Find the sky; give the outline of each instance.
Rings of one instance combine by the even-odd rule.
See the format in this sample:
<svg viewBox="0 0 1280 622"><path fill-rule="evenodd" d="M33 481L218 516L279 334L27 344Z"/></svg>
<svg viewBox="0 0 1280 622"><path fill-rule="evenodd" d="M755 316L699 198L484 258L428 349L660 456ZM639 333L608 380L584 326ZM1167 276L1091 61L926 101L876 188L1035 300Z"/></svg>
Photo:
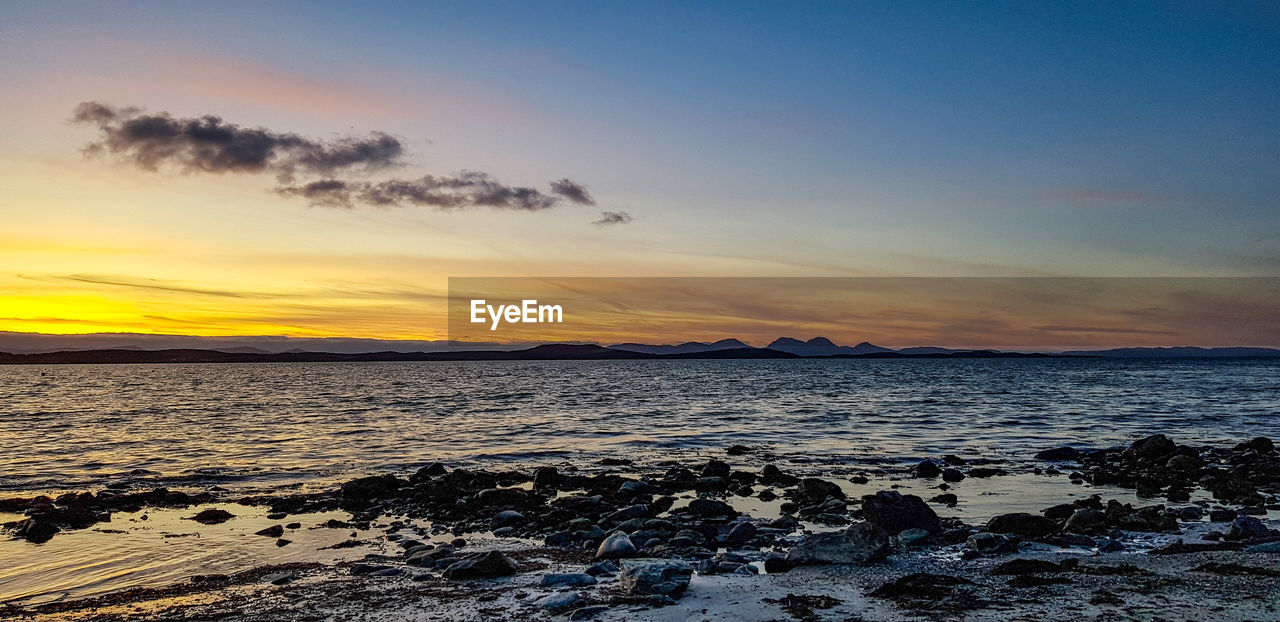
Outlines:
<svg viewBox="0 0 1280 622"><path fill-rule="evenodd" d="M46 3L0 5L0 293L0 331L58 333L117 332L439 339L444 335L448 277L1267 276L1280 276L1280 10L1276 3L714 3L485 2L481 3ZM267 162L235 167L178 143L144 142L126 133L132 120L196 121L210 114L242 134L260 129L274 147ZM383 135L395 141L393 155L345 161L338 152ZM499 206L461 171L481 171L488 190L527 197ZM72 121L83 102L97 102L111 113ZM311 184L336 180L346 194L318 194ZM568 180L586 195L557 194L556 181Z"/></svg>

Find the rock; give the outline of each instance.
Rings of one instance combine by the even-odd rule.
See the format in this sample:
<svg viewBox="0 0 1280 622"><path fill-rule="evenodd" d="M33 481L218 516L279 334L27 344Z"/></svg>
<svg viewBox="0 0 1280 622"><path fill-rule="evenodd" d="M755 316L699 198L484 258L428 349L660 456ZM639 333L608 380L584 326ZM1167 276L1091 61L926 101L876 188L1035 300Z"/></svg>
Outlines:
<svg viewBox="0 0 1280 622"><path fill-rule="evenodd" d="M1068 446L1058 447L1058 448L1043 450L1036 454L1035 458L1039 460L1052 461L1069 461L1078 459L1079 453L1075 448Z"/></svg>
<svg viewBox="0 0 1280 622"><path fill-rule="evenodd" d="M223 523L236 516L229 512L221 509L211 508L202 511L193 516L187 518L193 520L202 524L211 525Z"/></svg>
<svg viewBox="0 0 1280 622"><path fill-rule="evenodd" d="M633 460L622 458L607 457L600 460L598 464L605 466L627 466L633 464Z"/></svg>
<svg viewBox="0 0 1280 622"><path fill-rule="evenodd" d="M1097 542L1097 550L1102 553L1107 553L1123 551L1126 548L1121 541L1109 538L1103 538Z"/></svg>
<svg viewBox="0 0 1280 622"><path fill-rule="evenodd" d="M789 565L794 566L812 564L859 564L864 565L884 560L891 550L891 541L889 535L878 525L865 521L852 524L845 531L821 533L807 536L788 552L786 560Z"/></svg>
<svg viewBox="0 0 1280 622"><path fill-rule="evenodd" d="M281 572L264 575L261 580L274 585L284 585L293 581L295 577L294 573L286 572Z"/></svg>
<svg viewBox="0 0 1280 622"><path fill-rule="evenodd" d="M1280 541L1274 541L1250 546L1245 549L1246 552L1257 553L1280 554Z"/></svg>
<svg viewBox="0 0 1280 622"><path fill-rule="evenodd" d="M739 514L725 502L710 499L700 498L696 498L691 500L685 509L690 513L706 517L712 516L735 517Z"/></svg>
<svg viewBox="0 0 1280 622"><path fill-rule="evenodd" d="M1261 520L1252 516L1240 516L1233 520L1229 530L1225 537L1227 540L1236 540L1266 537L1270 535L1270 531Z"/></svg>
<svg viewBox="0 0 1280 622"><path fill-rule="evenodd" d="M516 563L499 551L490 551L485 553L457 561L446 568L443 574L444 578L451 580L460 580L499 577L514 574L519 570Z"/></svg>
<svg viewBox="0 0 1280 622"><path fill-rule="evenodd" d="M411 480L415 482L423 481L435 477L446 475L448 471L446 467L441 463L436 462L421 468L412 476Z"/></svg>
<svg viewBox="0 0 1280 622"><path fill-rule="evenodd" d="M293 541L281 538L276 540L276 547L283 547L288 545Z"/></svg>
<svg viewBox="0 0 1280 622"><path fill-rule="evenodd" d="M957 469L953 468L947 468L942 470L941 474L943 481L953 483L961 481L965 479L965 475Z"/></svg>
<svg viewBox="0 0 1280 622"><path fill-rule="evenodd" d="M913 476L921 478L934 478L941 474L942 470L932 460L925 459L914 466L911 470Z"/></svg>
<svg viewBox="0 0 1280 622"><path fill-rule="evenodd" d="M979 554L993 554L1017 552L1018 548L1016 540L1003 535L986 532L979 532L969 537L964 544L966 548Z"/></svg>
<svg viewBox="0 0 1280 622"><path fill-rule="evenodd" d="M1021 575L1043 573L1054 573L1064 571L1063 567L1056 563L1045 560L1018 558L999 564L989 572L993 575Z"/></svg>
<svg viewBox="0 0 1280 622"><path fill-rule="evenodd" d="M346 482L341 488L341 494L344 499L360 500L361 501L379 498L387 496L398 490L403 481L391 475L382 475L360 478Z"/></svg>
<svg viewBox="0 0 1280 622"><path fill-rule="evenodd" d="M1010 513L995 516L987 523L987 530L994 533L1001 533L1012 534L1032 538L1044 537L1057 531L1058 526L1056 522L1045 517L1026 513Z"/></svg>
<svg viewBox="0 0 1280 622"><path fill-rule="evenodd" d="M1055 521L1068 519L1074 514L1077 508L1074 504L1065 503L1046 508L1041 513L1047 518Z"/></svg>
<svg viewBox="0 0 1280 622"><path fill-rule="evenodd" d="M903 531L897 535L899 543L906 547L922 546L925 545L931 536L928 531L918 528L912 528Z"/></svg>
<svg viewBox="0 0 1280 622"><path fill-rule="evenodd" d="M1275 446L1272 440L1266 437L1257 437L1250 440L1247 444L1247 446L1260 454L1266 454L1275 450Z"/></svg>
<svg viewBox="0 0 1280 622"><path fill-rule="evenodd" d="M777 485L786 486L794 484L799 480L796 477L782 472L776 465L769 464L764 466L759 476L761 483L769 485Z"/></svg>
<svg viewBox="0 0 1280 622"><path fill-rule="evenodd" d="M580 603L582 598L577 592L563 592L546 596L536 600L534 604L541 609L554 613L565 611L571 609Z"/></svg>
<svg viewBox="0 0 1280 622"><path fill-rule="evenodd" d="M493 518L493 525L497 528L522 522L526 517L519 512L512 510L506 510L497 513Z"/></svg>
<svg viewBox="0 0 1280 622"><path fill-rule="evenodd" d="M61 530L58 526L51 522L35 518L28 518L18 523L14 531L15 535L19 538L35 543L41 543L46 542Z"/></svg>
<svg viewBox="0 0 1280 622"><path fill-rule="evenodd" d="M592 575L584 573L551 573L543 576L540 582L540 587L579 587L593 585L597 583L597 579Z"/></svg>
<svg viewBox="0 0 1280 622"><path fill-rule="evenodd" d="M1173 454L1176 450L1176 444L1171 440L1162 434L1157 434L1136 441L1131 445L1130 449L1137 455L1142 458L1149 459L1159 458Z"/></svg>
<svg viewBox="0 0 1280 622"><path fill-rule="evenodd" d="M629 495L650 494L658 492L658 488L647 482L639 480L629 480L619 485L618 494Z"/></svg>
<svg viewBox="0 0 1280 622"><path fill-rule="evenodd" d="M980 467L970 469L968 473L968 477L979 478L987 478L995 476L1006 475L1006 471L1002 469L989 467Z"/></svg>
<svg viewBox="0 0 1280 622"><path fill-rule="evenodd" d="M1170 470L1183 475L1190 475L1195 473L1202 467L1202 461L1198 456L1183 454L1176 454L1167 460L1165 467Z"/></svg>
<svg viewBox="0 0 1280 622"><path fill-rule="evenodd" d="M535 489L554 488L564 479L555 467L546 466L537 468L533 472L532 484Z"/></svg>
<svg viewBox="0 0 1280 622"><path fill-rule="evenodd" d="M1210 522L1229 522L1234 520L1238 515L1236 511L1229 509L1216 509L1210 511Z"/></svg>
<svg viewBox="0 0 1280 622"><path fill-rule="evenodd" d="M693 572L693 567L684 562L668 561L629 561L622 564L618 582L625 592L631 595L649 595L656 594L672 596L678 596L686 590Z"/></svg>
<svg viewBox="0 0 1280 622"><path fill-rule="evenodd" d="M528 497L528 493L521 489L515 488L490 488L479 491L475 496L475 500L479 503L486 506L510 506L523 504Z"/></svg>
<svg viewBox="0 0 1280 622"><path fill-rule="evenodd" d="M277 538L281 537L284 533L284 529L282 525L275 525L255 532L255 535Z"/></svg>
<svg viewBox="0 0 1280 622"><path fill-rule="evenodd" d="M958 503L958 496L952 493L945 493L931 497L930 502L941 503L949 507L955 507Z"/></svg>
<svg viewBox="0 0 1280 622"><path fill-rule="evenodd" d="M931 535L941 532L941 524L937 515L920 497L913 495L902 495L896 491L881 491L876 494L862 497L862 508L865 520L879 526L887 532L895 535L907 529L914 528L926 529Z"/></svg>
<svg viewBox="0 0 1280 622"><path fill-rule="evenodd" d="M357 563L350 566L349 570L350 574L355 576L372 575L387 570L395 570L391 566L381 565Z"/></svg>
<svg viewBox="0 0 1280 622"><path fill-rule="evenodd" d="M804 478L799 483L799 492L802 499L806 502L812 504L820 503L829 498L845 499L845 495L841 488L836 484L819 478Z"/></svg>
<svg viewBox="0 0 1280 622"><path fill-rule="evenodd" d="M787 561L785 555L777 552L771 552L765 559L763 564L765 572L770 574L783 573L787 572L791 569L791 565Z"/></svg>
<svg viewBox="0 0 1280 622"><path fill-rule="evenodd" d="M751 449L745 446L741 445L733 445L727 449L727 454L733 456L743 455L751 453Z"/></svg>
<svg viewBox="0 0 1280 622"><path fill-rule="evenodd" d="M734 525L725 536L724 541L726 545L733 546L740 546L748 542L755 537L757 530L756 526L749 522L739 522Z"/></svg>
<svg viewBox="0 0 1280 622"><path fill-rule="evenodd" d="M725 462L711 458L704 466L701 472L701 477L716 477L727 478L730 474L730 466Z"/></svg>
<svg viewBox="0 0 1280 622"><path fill-rule="evenodd" d="M649 516L650 511L648 506L644 504L636 504L619 510L612 513L605 517L606 521L618 523L637 518L643 518Z"/></svg>
<svg viewBox="0 0 1280 622"><path fill-rule="evenodd" d="M1070 532L1084 534L1096 534L1106 529L1107 525L1106 514L1102 511L1090 508L1084 508L1077 511L1067 520L1063 530Z"/></svg>
<svg viewBox="0 0 1280 622"><path fill-rule="evenodd" d="M597 549L595 556L596 559L616 559L626 557L632 557L636 555L637 549L625 532L615 532L603 540Z"/></svg>
<svg viewBox="0 0 1280 622"><path fill-rule="evenodd" d="M591 565L586 568L585 573L592 576L611 576L619 571L618 566L612 562L608 561L602 561Z"/></svg>
<svg viewBox="0 0 1280 622"><path fill-rule="evenodd" d="M568 618L571 621L577 621L590 620L608 611L609 607L605 605L592 605L579 608L574 610L569 613Z"/></svg>

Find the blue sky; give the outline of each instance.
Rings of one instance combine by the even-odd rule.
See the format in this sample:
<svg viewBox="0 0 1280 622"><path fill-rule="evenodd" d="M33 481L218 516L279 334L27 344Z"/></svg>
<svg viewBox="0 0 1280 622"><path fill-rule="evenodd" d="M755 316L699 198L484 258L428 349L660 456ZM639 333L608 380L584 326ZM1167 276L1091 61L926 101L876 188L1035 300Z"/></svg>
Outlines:
<svg viewBox="0 0 1280 622"><path fill-rule="evenodd" d="M359 3L57 3L5 4L0 25L0 83L11 96L0 102L0 152L10 220L29 239L70 221L214 249L225 272L200 278L238 279L229 256L270 248L299 257L315 255L426 266L432 283L452 274L669 275L1276 275L1280 260L1280 6L1274 3L787 3L551 2ZM566 176L587 184L604 209L630 212L631 224L597 228L590 213L564 207L547 214L437 214L415 208L337 212L304 206L264 191L272 180L127 172L79 157L92 133L65 122L76 104L87 99L187 116L216 114L234 122L321 137L381 130L403 138L410 154L403 176L480 169L514 185L537 185ZM51 177L80 180L52 190L40 181ZM167 209L176 200L193 204L179 215ZM414 279L405 267L396 282Z"/></svg>

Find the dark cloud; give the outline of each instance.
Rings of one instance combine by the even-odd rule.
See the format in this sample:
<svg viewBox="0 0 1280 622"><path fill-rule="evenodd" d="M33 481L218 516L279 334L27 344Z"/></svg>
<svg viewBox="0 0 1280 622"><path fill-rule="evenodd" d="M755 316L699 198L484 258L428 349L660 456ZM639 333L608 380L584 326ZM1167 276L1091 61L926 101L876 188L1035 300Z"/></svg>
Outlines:
<svg viewBox="0 0 1280 622"><path fill-rule="evenodd" d="M601 211L601 217L592 223L599 226L626 224L630 223L633 219L631 215L624 211Z"/></svg>
<svg viewBox="0 0 1280 622"><path fill-rule="evenodd" d="M596 202L586 187L566 178L551 182L551 191L575 203L582 205L595 206Z"/></svg>
<svg viewBox="0 0 1280 622"><path fill-rule="evenodd" d="M423 206L446 210L480 207L527 211L547 210L564 202L595 207L596 202L586 186L565 177L551 182L548 191L504 184L485 172L463 171L450 176L427 175L417 179L351 180L350 174L367 174L401 164L405 151L400 139L378 131L365 138L347 137L324 141L262 128L236 125L212 115L179 119L165 112L150 114L137 107L114 107L91 100L75 107L73 122L97 126L102 136L85 147L86 153L108 153L148 171L170 166L188 172L229 173L272 173L283 184L274 190L282 196L301 197L316 206L351 208L359 206ZM598 225L624 224L632 220L625 212L602 212Z"/></svg>
<svg viewBox="0 0 1280 622"><path fill-rule="evenodd" d="M464 171L452 176L427 176L414 180L389 180L378 182L355 182L329 179L293 186L286 186L275 189L279 194L304 197L314 205L334 207L354 207L358 205L383 206L395 206L408 205L433 207L446 210L479 207L533 211L548 209L557 205L561 199L533 188L504 185L486 173L474 171Z"/></svg>
<svg viewBox="0 0 1280 622"><path fill-rule="evenodd" d="M376 132L365 138L346 137L328 141L317 140L290 133L281 133L258 127L245 127L223 121L220 117L209 115L193 118L176 118L166 113L144 114L137 108L117 108L96 102L85 102L76 107L73 122L97 125L102 137L85 148L88 153L110 153L147 170L155 170L162 166L172 166L186 171L216 173L273 173L283 180L290 180L299 174L326 175L341 172L379 170L399 164L405 150L400 140L388 134Z"/></svg>

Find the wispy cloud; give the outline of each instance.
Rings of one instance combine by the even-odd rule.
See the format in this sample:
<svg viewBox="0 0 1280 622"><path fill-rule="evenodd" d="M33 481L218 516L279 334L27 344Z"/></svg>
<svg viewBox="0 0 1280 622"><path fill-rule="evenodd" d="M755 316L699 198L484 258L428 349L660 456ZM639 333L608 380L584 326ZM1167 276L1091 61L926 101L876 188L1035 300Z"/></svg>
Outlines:
<svg viewBox="0 0 1280 622"><path fill-rule="evenodd" d="M602 211L600 218L592 223L599 226L604 226L626 224L632 222L633 218L630 214L624 211Z"/></svg>

